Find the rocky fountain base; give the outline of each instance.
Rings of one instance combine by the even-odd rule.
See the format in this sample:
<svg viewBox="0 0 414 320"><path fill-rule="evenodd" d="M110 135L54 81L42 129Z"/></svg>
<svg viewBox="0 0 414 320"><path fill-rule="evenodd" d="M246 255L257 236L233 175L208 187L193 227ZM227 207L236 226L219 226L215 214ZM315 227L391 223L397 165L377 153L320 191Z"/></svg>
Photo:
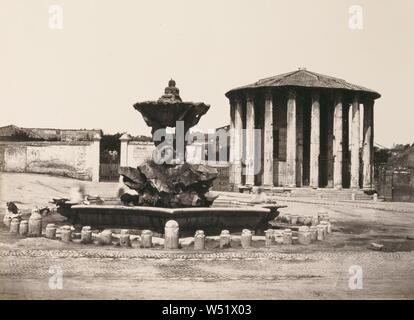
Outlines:
<svg viewBox="0 0 414 320"><path fill-rule="evenodd" d="M136 168L128 167L121 167L119 173L123 178L123 182L127 187L136 191L138 195L134 195L125 194L120 197L124 205L130 205L169 208L200 207L210 207L216 197L209 190L218 174L217 169L203 165L195 165L187 163L179 165L157 164L149 160Z"/></svg>

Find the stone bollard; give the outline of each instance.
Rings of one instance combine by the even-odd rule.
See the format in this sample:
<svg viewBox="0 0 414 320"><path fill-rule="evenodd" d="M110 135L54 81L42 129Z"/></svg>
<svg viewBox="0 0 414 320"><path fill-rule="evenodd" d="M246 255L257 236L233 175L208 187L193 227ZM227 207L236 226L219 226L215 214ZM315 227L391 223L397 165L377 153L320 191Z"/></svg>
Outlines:
<svg viewBox="0 0 414 320"><path fill-rule="evenodd" d="M28 235L31 237L40 237L42 234L42 217L40 214L38 209L33 209L31 215L29 219L28 226Z"/></svg>
<svg viewBox="0 0 414 320"><path fill-rule="evenodd" d="M328 212L324 212L322 216L321 217L322 220L320 221L328 221L330 220L329 215L329 213Z"/></svg>
<svg viewBox="0 0 414 320"><path fill-rule="evenodd" d="M325 229L325 236L326 238L327 234L329 234L331 230L330 229L330 223L327 221L323 221L319 224L322 225Z"/></svg>
<svg viewBox="0 0 414 320"><path fill-rule="evenodd" d="M312 216L306 216L304 220L304 223L302 223L306 226L311 226L312 224Z"/></svg>
<svg viewBox="0 0 414 320"><path fill-rule="evenodd" d="M324 226L322 225L318 225L317 228L317 240L319 241L323 241L325 238L325 230L326 230Z"/></svg>
<svg viewBox="0 0 414 320"><path fill-rule="evenodd" d="M331 234L332 232L332 226L330 222L328 221L322 221L321 224L322 225L324 226L326 230L326 234Z"/></svg>
<svg viewBox="0 0 414 320"><path fill-rule="evenodd" d="M378 200L378 195L379 194L375 193L373 195L373 201L377 202Z"/></svg>
<svg viewBox="0 0 414 320"><path fill-rule="evenodd" d="M274 230L274 240L275 244L283 244L283 231L278 230Z"/></svg>
<svg viewBox="0 0 414 320"><path fill-rule="evenodd" d="M329 234L333 233L332 232L332 225L328 220L327 225L328 225L327 232Z"/></svg>
<svg viewBox="0 0 414 320"><path fill-rule="evenodd" d="M326 210L319 210L317 214L318 218L318 222L319 224L322 220L323 222L325 218L328 214L328 212Z"/></svg>
<svg viewBox="0 0 414 320"><path fill-rule="evenodd" d="M153 232L149 230L143 230L141 234L141 247L144 248L151 248L152 246L152 240Z"/></svg>
<svg viewBox="0 0 414 320"><path fill-rule="evenodd" d="M292 230L290 229L285 229L283 232L283 244L288 245L292 244Z"/></svg>
<svg viewBox="0 0 414 320"><path fill-rule="evenodd" d="M169 220L165 225L165 237L164 248L167 249L178 249L179 247L179 227L178 223L174 220Z"/></svg>
<svg viewBox="0 0 414 320"><path fill-rule="evenodd" d="M312 226L309 228L311 236L311 240L312 242L317 240L318 229L317 226Z"/></svg>
<svg viewBox="0 0 414 320"><path fill-rule="evenodd" d="M19 230L19 234L22 236L27 236L28 232L28 221L26 220L22 220L21 222L20 220Z"/></svg>
<svg viewBox="0 0 414 320"><path fill-rule="evenodd" d="M286 214L283 216L284 218L283 222L290 224L291 220L291 216L290 214Z"/></svg>
<svg viewBox="0 0 414 320"><path fill-rule="evenodd" d="M251 231L247 229L243 229L241 236L241 244L242 248L250 248L251 246L252 237L252 233Z"/></svg>
<svg viewBox="0 0 414 320"><path fill-rule="evenodd" d="M124 247L131 247L131 241L130 237L129 230L123 229L125 230L121 230L121 232L119 240L121 246Z"/></svg>
<svg viewBox="0 0 414 320"><path fill-rule="evenodd" d="M71 226L64 226L60 228L61 232L61 241L67 243L71 242L72 231Z"/></svg>
<svg viewBox="0 0 414 320"><path fill-rule="evenodd" d="M304 225L305 221L305 216L298 216L297 223L297 224L302 225Z"/></svg>
<svg viewBox="0 0 414 320"><path fill-rule="evenodd" d="M3 219L3 222L7 229L10 229L11 222L12 220L11 216L6 213L6 214Z"/></svg>
<svg viewBox="0 0 414 320"><path fill-rule="evenodd" d="M296 225L298 221L298 217L297 215L293 215L292 214L291 219L290 223L293 225Z"/></svg>
<svg viewBox="0 0 414 320"><path fill-rule="evenodd" d="M20 220L17 218L13 218L11 221L9 231L10 233L15 234L17 235L19 232L19 228Z"/></svg>
<svg viewBox="0 0 414 320"><path fill-rule="evenodd" d="M197 230L194 237L194 250L204 250L205 248L205 235L203 230Z"/></svg>
<svg viewBox="0 0 414 320"><path fill-rule="evenodd" d="M107 230L103 230L100 234L99 232L98 239L98 244L101 245L111 245L112 243L112 230L106 229Z"/></svg>
<svg viewBox="0 0 414 320"><path fill-rule="evenodd" d="M357 194L353 193L351 195L351 200L354 201L356 200L356 195Z"/></svg>
<svg viewBox="0 0 414 320"><path fill-rule="evenodd" d="M311 233L308 226L303 226L299 228L298 235L298 243L304 245L309 245L311 242Z"/></svg>
<svg viewBox="0 0 414 320"><path fill-rule="evenodd" d="M269 229L265 231L265 246L272 246L275 242L275 233L273 229Z"/></svg>
<svg viewBox="0 0 414 320"><path fill-rule="evenodd" d="M56 235L56 231L57 229L55 224L51 223L48 223L45 230L45 237L49 239L55 239Z"/></svg>
<svg viewBox="0 0 414 320"><path fill-rule="evenodd" d="M83 226L81 232L81 243L83 244L87 244L92 243L92 231L90 226Z"/></svg>
<svg viewBox="0 0 414 320"><path fill-rule="evenodd" d="M227 230L222 230L221 234L220 235L220 247L221 249L225 248L229 248L230 247L231 237L230 232Z"/></svg>

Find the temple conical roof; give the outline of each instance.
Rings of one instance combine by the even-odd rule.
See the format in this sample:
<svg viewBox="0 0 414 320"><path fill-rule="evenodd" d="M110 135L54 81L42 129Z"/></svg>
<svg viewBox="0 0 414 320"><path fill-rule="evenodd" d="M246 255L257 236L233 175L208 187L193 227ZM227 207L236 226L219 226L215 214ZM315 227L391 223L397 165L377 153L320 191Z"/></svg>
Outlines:
<svg viewBox="0 0 414 320"><path fill-rule="evenodd" d="M342 79L317 73L301 68L295 71L274 76L262 79L252 84L247 85L235 88L227 92L226 95L228 97L234 93L241 91L258 88L275 87L304 87L313 88L336 89L350 91L356 91L371 95L375 99L382 97L379 93L375 91L358 85L352 84Z"/></svg>

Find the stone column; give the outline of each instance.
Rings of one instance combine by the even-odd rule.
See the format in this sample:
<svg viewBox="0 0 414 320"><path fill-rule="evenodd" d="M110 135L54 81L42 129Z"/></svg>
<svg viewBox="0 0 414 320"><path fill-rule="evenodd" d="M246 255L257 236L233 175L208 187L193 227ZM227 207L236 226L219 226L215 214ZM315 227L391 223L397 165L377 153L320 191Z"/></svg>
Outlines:
<svg viewBox="0 0 414 320"><path fill-rule="evenodd" d="M355 94L352 104L351 109L352 107L352 114L351 137L351 179L350 188L359 188L359 175L360 161L359 157L360 139L360 115L359 98L357 94Z"/></svg>
<svg viewBox="0 0 414 320"><path fill-rule="evenodd" d="M230 101L230 153L229 157L230 161L230 165L229 180L230 185L234 185L234 177L235 173L234 162L234 148L235 140L234 142L235 136L234 132L235 126L235 106L234 101L232 98Z"/></svg>
<svg viewBox="0 0 414 320"><path fill-rule="evenodd" d="M369 99L364 102L363 129L363 160L363 189L372 189L372 179L373 157L373 152L374 154L373 145L373 113L374 99Z"/></svg>
<svg viewBox="0 0 414 320"><path fill-rule="evenodd" d="M120 165L121 167L125 167L128 166L128 144L131 139L131 136L128 134L123 134L119 139L121 143L120 148ZM122 181L122 176L120 175L119 179L121 183Z"/></svg>
<svg viewBox="0 0 414 320"><path fill-rule="evenodd" d="M265 94L264 126L264 143L263 176L263 186L273 186L273 104L271 91Z"/></svg>
<svg viewBox="0 0 414 320"><path fill-rule="evenodd" d="M327 127L327 187L329 188L333 188L333 164L334 160L333 153L333 142L334 138L333 127L333 121L334 108L332 104L329 104L327 110L327 122L328 120Z"/></svg>
<svg viewBox="0 0 414 320"><path fill-rule="evenodd" d="M98 133L93 136L93 142L92 146L93 150L92 152L93 156L92 171L92 181L95 182L99 182L100 174L100 143L101 137Z"/></svg>
<svg viewBox="0 0 414 320"><path fill-rule="evenodd" d="M124 134L118 139L121 141L120 152L120 166L128 166L128 144L131 139L131 136L128 134Z"/></svg>
<svg viewBox="0 0 414 320"><path fill-rule="evenodd" d="M246 97L246 185L254 185L255 181L255 131L254 133L255 125L255 119L254 100L252 94L247 94Z"/></svg>
<svg viewBox="0 0 414 320"><path fill-rule="evenodd" d="M343 99L343 107L342 105L343 113L343 119L342 124L343 128L342 141L342 183L343 187L349 188L350 184L350 125L349 121L350 109L350 103L345 103Z"/></svg>
<svg viewBox="0 0 414 320"><path fill-rule="evenodd" d="M243 123L242 119L243 115L242 102L240 98L236 97L234 100L235 117L234 122L235 131L234 129L234 145L231 147L234 147L234 161L233 165L234 169L234 185L237 186L241 185L242 181L242 165L243 143L242 133L243 127Z"/></svg>
<svg viewBox="0 0 414 320"><path fill-rule="evenodd" d="M303 180L303 130L304 108L304 103L303 99L297 100L296 115L297 116L296 123L296 133L297 137L296 142L297 151L296 172L296 184L298 187L302 186Z"/></svg>
<svg viewBox="0 0 414 320"><path fill-rule="evenodd" d="M320 146L320 95L318 91L313 91L312 94L311 119L311 126L310 149L310 187L319 187L319 168Z"/></svg>
<svg viewBox="0 0 414 320"><path fill-rule="evenodd" d="M343 152L343 110L342 93L338 92L335 97L334 108L334 125L333 148L334 165L333 174L334 188L338 189L342 189L342 174Z"/></svg>
<svg viewBox="0 0 414 320"><path fill-rule="evenodd" d="M287 130L286 161L286 181L288 186L292 187L296 187L296 169L297 153L296 121L296 94L293 90L288 92L287 107Z"/></svg>

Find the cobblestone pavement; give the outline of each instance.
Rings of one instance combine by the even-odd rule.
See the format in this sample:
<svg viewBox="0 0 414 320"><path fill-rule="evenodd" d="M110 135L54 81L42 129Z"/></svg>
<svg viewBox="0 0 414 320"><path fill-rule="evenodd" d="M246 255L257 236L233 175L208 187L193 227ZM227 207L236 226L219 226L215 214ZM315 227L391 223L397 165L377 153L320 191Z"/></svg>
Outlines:
<svg viewBox="0 0 414 320"><path fill-rule="evenodd" d="M297 298L414 298L413 254L409 252L387 253L374 252L346 253L314 253L306 255L294 255L272 252L233 258L231 254L219 255L210 254L210 258L206 259L192 255L172 254L168 256L162 254L154 255L147 259L134 253L128 254L115 250L36 250L1 251L0 268L0 298L26 298L55 299L82 298L115 299L119 298L134 299L200 299L274 299ZM348 283L350 278L349 268L353 265L361 266L363 273L363 288L359 290L351 290ZM61 268L63 277L63 288L59 290L51 290L48 283L52 276L48 271L52 268Z"/></svg>
<svg viewBox="0 0 414 320"><path fill-rule="evenodd" d="M411 206L404 204L353 204L330 202L312 203L284 199L278 201L289 206L282 213L315 215L320 208L328 210L335 232L325 241L305 246L295 245L264 248L262 244L255 248L242 251L238 245L234 249L220 250L214 247L202 253L186 248L176 251L165 251L159 247L152 249L138 249L135 243L132 249L117 248L110 246L100 247L93 245L84 246L76 243L67 244L42 238L23 239L10 235L5 228L0 228L0 298L25 299L69 299L73 298L90 299L157 299L268 299L315 298L319 299L338 298L360 299L369 298L414 298L414 240L408 240L406 236L414 234L414 215L410 211ZM43 205L52 197L66 195L70 187L80 183L76 180L39 175L0 173L0 220L4 211L5 201L17 200L20 208L28 211L34 205ZM116 194L116 184L97 183L85 183L87 192L109 196ZM362 289L354 290L349 285L353 278L352 266L362 267ZM63 289L52 289L49 285L57 269L62 271ZM248 201L249 195L226 194L220 198L225 199ZM371 251L367 247L373 242L384 244L383 252Z"/></svg>

